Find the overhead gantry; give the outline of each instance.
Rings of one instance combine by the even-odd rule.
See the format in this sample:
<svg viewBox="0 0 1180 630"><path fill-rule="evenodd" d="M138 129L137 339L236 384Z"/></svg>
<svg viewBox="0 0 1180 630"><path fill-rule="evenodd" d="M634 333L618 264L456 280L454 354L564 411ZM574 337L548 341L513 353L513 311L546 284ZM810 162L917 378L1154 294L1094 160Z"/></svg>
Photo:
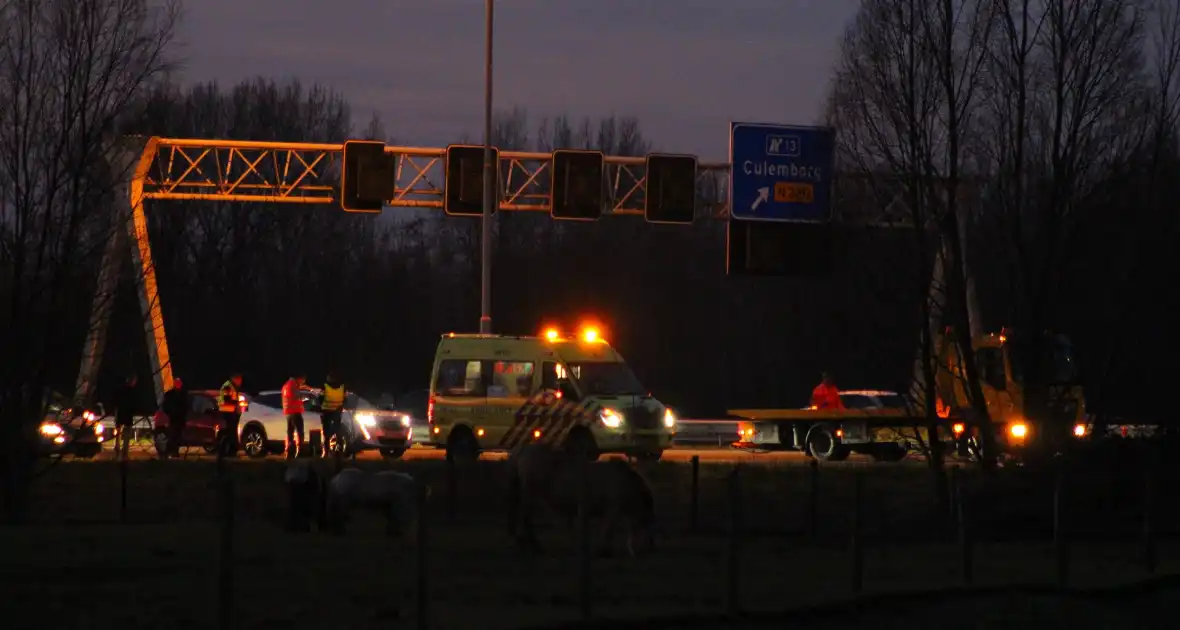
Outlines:
<svg viewBox="0 0 1180 630"><path fill-rule="evenodd" d="M125 227L114 230L105 248L75 393L83 401L92 396L107 336L122 260L130 250L157 401L172 385L172 369L145 214L147 200L173 200L323 205L326 211L340 212L342 144L164 138L126 138L111 163L131 176L116 192L116 221ZM385 153L396 161L394 187L385 207L444 209L446 148L385 146ZM553 153L500 150L499 156L499 211L550 212L553 207L548 177L553 167ZM646 181L645 156L605 156L603 170L605 196L603 215L643 215ZM730 166L726 163L698 163L696 171L696 208L714 218L726 218L725 198Z"/></svg>

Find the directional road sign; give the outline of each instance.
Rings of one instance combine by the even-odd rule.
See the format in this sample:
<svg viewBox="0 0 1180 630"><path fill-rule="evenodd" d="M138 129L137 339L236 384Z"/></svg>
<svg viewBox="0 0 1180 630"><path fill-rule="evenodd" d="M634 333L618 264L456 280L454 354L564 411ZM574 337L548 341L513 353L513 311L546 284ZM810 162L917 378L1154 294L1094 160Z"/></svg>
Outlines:
<svg viewBox="0 0 1180 630"><path fill-rule="evenodd" d="M730 151L731 171L730 194L730 210L732 219L786 222L821 222L830 219L834 160L834 130L830 128L748 123L731 123Z"/></svg>

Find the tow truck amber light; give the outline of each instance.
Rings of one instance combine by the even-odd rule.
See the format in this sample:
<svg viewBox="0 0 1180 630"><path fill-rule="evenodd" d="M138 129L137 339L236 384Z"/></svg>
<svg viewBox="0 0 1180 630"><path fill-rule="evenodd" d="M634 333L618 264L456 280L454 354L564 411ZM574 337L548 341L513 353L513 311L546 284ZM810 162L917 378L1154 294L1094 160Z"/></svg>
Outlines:
<svg viewBox="0 0 1180 630"><path fill-rule="evenodd" d="M587 327L583 330L582 337L586 343L596 343L600 338L600 334L597 328L593 327Z"/></svg>
<svg viewBox="0 0 1180 630"><path fill-rule="evenodd" d="M544 336L547 341L552 342L557 341L560 336L559 331L555 328L547 328L544 332Z"/></svg>
<svg viewBox="0 0 1180 630"><path fill-rule="evenodd" d="M1010 435L1015 438L1022 439L1026 437L1028 432L1028 428L1026 424L1022 423L1017 423L1010 425L1009 430Z"/></svg>
<svg viewBox="0 0 1180 630"><path fill-rule="evenodd" d="M1078 424L1074 426L1073 432L1076 437L1080 438L1085 436L1087 432L1087 427L1082 424Z"/></svg>
<svg viewBox="0 0 1180 630"><path fill-rule="evenodd" d="M955 435L960 435L965 432L965 424L960 422L961 423L954 423L952 426L952 430Z"/></svg>

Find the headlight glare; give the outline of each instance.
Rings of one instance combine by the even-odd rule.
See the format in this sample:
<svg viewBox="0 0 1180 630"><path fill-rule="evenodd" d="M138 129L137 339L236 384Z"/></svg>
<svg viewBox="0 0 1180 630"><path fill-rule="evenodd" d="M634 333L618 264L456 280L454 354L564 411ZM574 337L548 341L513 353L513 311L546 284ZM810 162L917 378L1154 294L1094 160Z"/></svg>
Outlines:
<svg viewBox="0 0 1180 630"><path fill-rule="evenodd" d="M616 410L605 408L600 411L600 419L607 428L615 429L620 427L622 423L622 417Z"/></svg>
<svg viewBox="0 0 1180 630"><path fill-rule="evenodd" d="M673 411L669 408L665 408L663 421L665 427L670 429L675 427L677 420L675 415Z"/></svg>
<svg viewBox="0 0 1180 630"><path fill-rule="evenodd" d="M64 432L61 426L55 423L45 423L40 426L40 431L41 435L49 437L58 436Z"/></svg>

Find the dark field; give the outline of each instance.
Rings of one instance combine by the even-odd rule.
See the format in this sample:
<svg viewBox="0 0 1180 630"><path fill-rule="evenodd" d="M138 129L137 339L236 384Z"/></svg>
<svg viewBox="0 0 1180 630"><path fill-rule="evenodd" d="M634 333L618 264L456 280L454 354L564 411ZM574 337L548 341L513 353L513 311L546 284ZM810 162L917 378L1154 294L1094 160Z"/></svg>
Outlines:
<svg viewBox="0 0 1180 630"><path fill-rule="evenodd" d="M33 527L2 531L6 562L0 564L0 600L12 627L216 627L219 536L212 463L147 461L129 466L127 524L120 524L119 466L104 462L63 462L37 480ZM237 489L233 595L236 627L409 627L415 623L416 555L413 538L387 539L378 520L360 516L347 536L295 535L281 531L285 510L281 462L242 462L229 465ZM429 586L432 628L560 626L578 618L579 591L573 543L564 525L548 525L541 533L547 552L539 558L523 558L508 541L502 501L502 462L484 462L456 472L456 520L450 520L446 468L440 461L400 462L399 467L433 485L427 511ZM854 468L819 468L818 536L805 537L810 474L806 467L779 468L743 466L738 593L745 610L773 610L852 597L850 539ZM615 558L592 560L592 603L596 615L623 618L723 611L726 598L725 476L733 467L701 465L698 531L690 529L690 466L660 463L644 469L653 486L664 535L653 555L637 559ZM960 554L934 496L930 473L921 467L890 465L863 467L864 592L902 592L957 584ZM1052 584L1056 565L1052 544L1052 484L1043 474L1002 472L986 486L968 474L974 538L976 584ZM1069 585L1103 586L1143 579L1141 475L1067 476L1062 514L1069 545ZM962 627L1011 627L1014 613L1023 621L1037 618L1037 611L1069 608L1074 627L1116 627L1098 622L1115 618L1128 622L1152 609L1148 604L1118 615L1100 604L1066 605L1053 597L1008 596L1001 610L1008 623L972 626L944 601L940 621ZM1158 545L1157 574L1177 571L1180 545L1165 537ZM1170 500L1158 500L1154 528L1165 533L1176 527ZM1169 498L1171 488L1161 480L1154 494ZM832 623L799 627L841 627Z"/></svg>

